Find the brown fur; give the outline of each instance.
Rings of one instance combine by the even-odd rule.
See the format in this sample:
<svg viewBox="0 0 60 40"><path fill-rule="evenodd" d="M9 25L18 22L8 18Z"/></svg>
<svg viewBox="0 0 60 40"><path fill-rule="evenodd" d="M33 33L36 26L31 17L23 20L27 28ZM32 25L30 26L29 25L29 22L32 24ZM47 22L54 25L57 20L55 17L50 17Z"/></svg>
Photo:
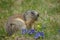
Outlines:
<svg viewBox="0 0 60 40"><path fill-rule="evenodd" d="M6 30L9 35L12 35L15 32L17 31L20 30L21 27L25 28L26 27L26 29L31 29L33 24L36 21L36 18L38 18L37 14L38 15L38 13L35 15L35 13L33 14L31 13L32 11L29 12L24 14L16 14L9 17L6 24ZM18 21L18 20L15 20L16 18L22 19ZM23 22L20 21L22 20ZM35 18L35 17L37 17ZM28 18L26 19L26 18ZM35 12L35 11L34 11ZM29 15L28 14L29 14ZM21 25L21 26L20 26Z"/></svg>

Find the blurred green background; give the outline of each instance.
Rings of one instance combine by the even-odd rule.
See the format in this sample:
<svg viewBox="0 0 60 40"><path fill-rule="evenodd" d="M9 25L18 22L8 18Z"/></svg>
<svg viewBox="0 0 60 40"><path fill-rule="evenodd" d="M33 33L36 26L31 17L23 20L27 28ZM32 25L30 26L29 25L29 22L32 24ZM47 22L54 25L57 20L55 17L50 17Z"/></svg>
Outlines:
<svg viewBox="0 0 60 40"><path fill-rule="evenodd" d="M34 24L37 24L35 26L37 31L43 31L45 35L44 39L39 38L38 40L60 40L60 0L0 0L0 40L13 40L12 37L8 37L11 39L6 39L3 37L1 36L5 36L6 38L6 33L4 28L5 26L5 24L9 16L14 15L12 14L22 13L28 10L35 10L39 12L40 14L38 21ZM40 29L38 27L39 25ZM31 37L33 37L32 35ZM28 35L27 34L27 36L28 36Z"/></svg>

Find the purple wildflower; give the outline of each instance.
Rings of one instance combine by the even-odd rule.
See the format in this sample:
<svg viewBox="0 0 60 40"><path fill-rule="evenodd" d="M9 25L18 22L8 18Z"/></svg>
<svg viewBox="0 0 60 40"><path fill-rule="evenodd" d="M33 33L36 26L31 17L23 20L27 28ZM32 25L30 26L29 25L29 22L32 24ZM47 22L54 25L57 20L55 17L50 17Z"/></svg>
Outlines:
<svg viewBox="0 0 60 40"><path fill-rule="evenodd" d="M44 33L42 32L37 32L34 37L36 39L40 37L40 36L43 37L44 37Z"/></svg>
<svg viewBox="0 0 60 40"><path fill-rule="evenodd" d="M28 31L28 34L32 34L36 32L34 31L36 30L32 29Z"/></svg>
<svg viewBox="0 0 60 40"><path fill-rule="evenodd" d="M22 29L22 34L26 34L27 30L28 29Z"/></svg>

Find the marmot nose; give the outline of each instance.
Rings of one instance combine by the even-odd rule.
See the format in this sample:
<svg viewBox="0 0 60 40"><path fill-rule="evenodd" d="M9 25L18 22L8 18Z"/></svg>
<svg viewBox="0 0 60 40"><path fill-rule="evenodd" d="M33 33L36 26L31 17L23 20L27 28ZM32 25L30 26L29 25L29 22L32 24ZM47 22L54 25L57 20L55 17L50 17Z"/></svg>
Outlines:
<svg viewBox="0 0 60 40"><path fill-rule="evenodd" d="M37 14L37 17L39 17L39 14Z"/></svg>

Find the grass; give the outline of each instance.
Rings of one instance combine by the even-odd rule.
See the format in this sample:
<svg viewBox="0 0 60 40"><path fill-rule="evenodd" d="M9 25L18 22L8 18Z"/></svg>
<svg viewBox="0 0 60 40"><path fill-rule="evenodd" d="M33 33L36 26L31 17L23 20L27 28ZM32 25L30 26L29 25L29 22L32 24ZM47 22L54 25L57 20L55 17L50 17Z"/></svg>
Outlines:
<svg viewBox="0 0 60 40"><path fill-rule="evenodd" d="M60 38L60 31L59 33L60 27L60 0L0 0L0 35L0 40L6 40L2 38L4 37L1 37L3 34L3 36L6 35L6 33L4 27L5 23L9 16L17 13L22 13L28 10L35 10L39 12L40 16L38 20L35 24L37 24L34 26L38 28L35 30L42 31L43 31L45 35L45 38L43 39L39 38L38 40L60 40L59 36ZM13 37L9 37L9 39L7 37L7 40L8 40L12 39L10 40L15 39ZM37 27L39 24L40 28L40 29ZM29 37L31 36L27 35L25 36ZM31 37L33 37L32 35ZM19 35L19 34L18 33L18 35ZM5 36L5 37L6 37L7 36ZM14 35L14 37L15 37L15 36Z"/></svg>

